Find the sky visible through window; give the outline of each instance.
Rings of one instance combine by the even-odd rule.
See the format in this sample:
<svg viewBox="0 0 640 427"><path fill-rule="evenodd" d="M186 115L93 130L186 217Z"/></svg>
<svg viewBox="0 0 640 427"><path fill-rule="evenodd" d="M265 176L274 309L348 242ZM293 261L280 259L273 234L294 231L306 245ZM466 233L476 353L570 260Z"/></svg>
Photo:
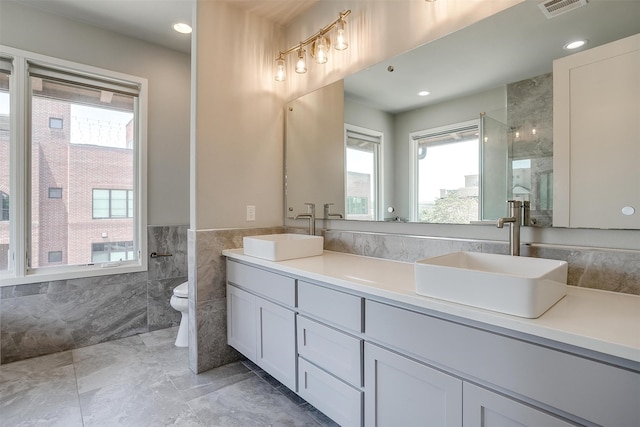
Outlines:
<svg viewBox="0 0 640 427"><path fill-rule="evenodd" d="M0 91L0 114L4 114L8 115L10 110L10 105L9 96L8 92L6 92L2 91L1 93Z"/></svg>
<svg viewBox="0 0 640 427"><path fill-rule="evenodd" d="M441 190L455 190L465 187L465 175L478 175L479 164L478 139L456 142L428 147L426 157L419 162L419 203L432 202L441 197Z"/></svg>
<svg viewBox="0 0 640 427"><path fill-rule="evenodd" d="M133 119L133 112L125 112L109 109L75 104L71 104L71 125L70 144L85 144L119 148L127 148L127 126Z"/></svg>

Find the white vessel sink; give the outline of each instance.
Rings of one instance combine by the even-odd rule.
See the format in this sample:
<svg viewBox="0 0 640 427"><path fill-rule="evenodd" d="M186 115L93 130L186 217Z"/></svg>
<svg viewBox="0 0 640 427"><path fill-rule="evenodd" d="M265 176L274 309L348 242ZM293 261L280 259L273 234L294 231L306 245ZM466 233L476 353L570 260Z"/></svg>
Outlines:
<svg viewBox="0 0 640 427"><path fill-rule="evenodd" d="M244 254L273 261L279 261L321 255L323 252L323 237L297 234L275 234L271 235L264 235L247 237L243 237Z"/></svg>
<svg viewBox="0 0 640 427"><path fill-rule="evenodd" d="M471 252L460 252L416 261L415 268L416 293L422 295L527 318L538 318L566 294L568 264L564 261Z"/></svg>

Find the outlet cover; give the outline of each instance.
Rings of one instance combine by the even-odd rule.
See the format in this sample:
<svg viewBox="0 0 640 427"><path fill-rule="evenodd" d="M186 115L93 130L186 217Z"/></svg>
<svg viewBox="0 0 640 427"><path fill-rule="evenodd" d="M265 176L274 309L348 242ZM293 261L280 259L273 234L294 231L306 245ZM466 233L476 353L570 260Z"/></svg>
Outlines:
<svg viewBox="0 0 640 427"><path fill-rule="evenodd" d="M249 221L255 221L256 217L256 207L253 205L247 205L246 210L246 220Z"/></svg>

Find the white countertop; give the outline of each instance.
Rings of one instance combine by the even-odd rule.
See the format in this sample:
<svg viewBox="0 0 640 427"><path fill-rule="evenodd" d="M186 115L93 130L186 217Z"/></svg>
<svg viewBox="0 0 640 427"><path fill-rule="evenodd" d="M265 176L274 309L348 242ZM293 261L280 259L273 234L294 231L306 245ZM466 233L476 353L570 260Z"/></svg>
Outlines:
<svg viewBox="0 0 640 427"><path fill-rule="evenodd" d="M319 256L275 262L245 255L242 249L224 250L222 255L257 265L323 282L348 289L418 307L560 342L640 363L640 296L569 286L567 295L540 317L536 319L527 319L422 296L415 293L414 264L328 251Z"/></svg>

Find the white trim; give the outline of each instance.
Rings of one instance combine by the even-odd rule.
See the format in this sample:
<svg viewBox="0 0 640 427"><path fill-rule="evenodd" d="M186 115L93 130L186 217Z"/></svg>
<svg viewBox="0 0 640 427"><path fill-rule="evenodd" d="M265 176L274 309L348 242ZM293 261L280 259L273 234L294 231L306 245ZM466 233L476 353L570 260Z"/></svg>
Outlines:
<svg viewBox="0 0 640 427"><path fill-rule="evenodd" d="M148 271L147 226L147 145L148 83L147 79L109 70L73 62L0 45L0 53L13 59L13 68L10 79L11 107L11 165L10 169L11 189L11 198L10 257L14 260L10 265L10 271L0 274L0 287L4 286L60 280ZM35 268L28 268L27 253L30 247L27 230L30 219L28 190L30 177L29 145L23 142L29 140L29 121L28 112L29 92L28 61L32 61L90 76L100 76L104 79L130 83L138 86L139 90L135 104L135 114L137 118L137 147L134 161L136 165L134 180L136 184L137 195L134 211L134 232L139 260L134 261L124 261L115 265L75 265Z"/></svg>

